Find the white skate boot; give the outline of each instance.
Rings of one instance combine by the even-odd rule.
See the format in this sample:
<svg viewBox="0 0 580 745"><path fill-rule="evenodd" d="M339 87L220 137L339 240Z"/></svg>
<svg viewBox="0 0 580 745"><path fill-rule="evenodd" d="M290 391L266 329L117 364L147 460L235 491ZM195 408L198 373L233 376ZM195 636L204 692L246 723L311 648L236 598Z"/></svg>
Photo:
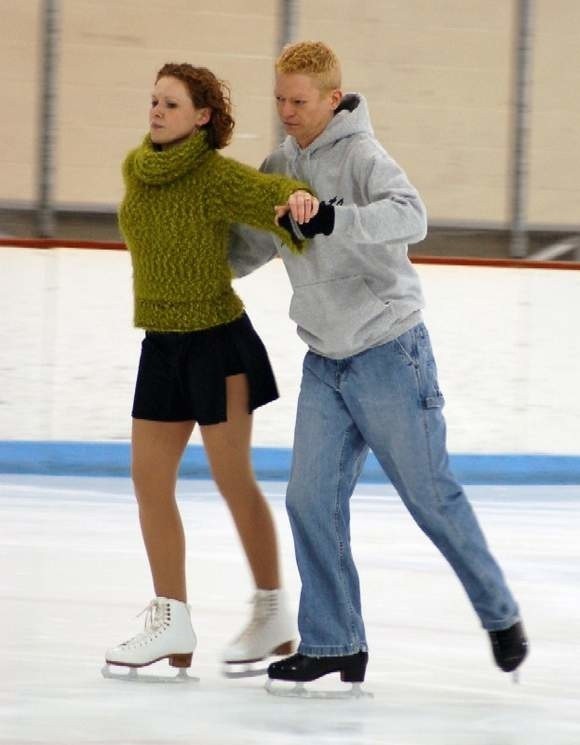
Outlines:
<svg viewBox="0 0 580 745"><path fill-rule="evenodd" d="M239 678L265 674L267 667L256 668L254 664L263 660L271 655L283 655L290 654L294 651L297 632L293 618L288 609L285 595L282 590L265 590L257 589L252 599L253 609L251 620L246 627L225 650L222 657L224 676L231 678Z"/></svg>
<svg viewBox="0 0 580 745"><path fill-rule="evenodd" d="M141 613L146 613L145 630L127 641L106 651L106 664L102 670L103 677L130 680L142 680L157 682L175 682L197 680L188 676L186 670L190 665L197 641L190 619L189 607L186 603L157 596ZM151 664L167 657L170 666L179 668L178 676L137 676L137 669ZM129 672L125 674L116 673L112 671L110 666L119 666L129 668Z"/></svg>

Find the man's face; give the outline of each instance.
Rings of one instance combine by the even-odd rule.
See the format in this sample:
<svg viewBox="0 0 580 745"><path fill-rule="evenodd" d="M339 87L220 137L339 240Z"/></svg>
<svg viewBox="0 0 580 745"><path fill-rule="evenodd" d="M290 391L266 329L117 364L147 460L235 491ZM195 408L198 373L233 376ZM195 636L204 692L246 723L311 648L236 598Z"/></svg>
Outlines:
<svg viewBox="0 0 580 745"><path fill-rule="evenodd" d="M321 91L313 78L305 74L293 73L278 73L276 77L275 94L278 115L287 133L295 138L300 147L305 148L319 136L334 116L334 112L342 98L341 90Z"/></svg>

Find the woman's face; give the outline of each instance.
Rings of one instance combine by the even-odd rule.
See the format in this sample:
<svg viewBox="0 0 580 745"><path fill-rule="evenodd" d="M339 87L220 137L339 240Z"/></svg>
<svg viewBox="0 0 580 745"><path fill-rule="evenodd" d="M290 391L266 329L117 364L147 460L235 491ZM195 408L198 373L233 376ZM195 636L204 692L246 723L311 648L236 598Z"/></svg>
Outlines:
<svg viewBox="0 0 580 745"><path fill-rule="evenodd" d="M149 117L150 125L150 134L152 142L163 147L174 145L184 141L210 120L210 108L196 109L192 101L186 85L179 79L172 77L162 77L156 83L152 93Z"/></svg>

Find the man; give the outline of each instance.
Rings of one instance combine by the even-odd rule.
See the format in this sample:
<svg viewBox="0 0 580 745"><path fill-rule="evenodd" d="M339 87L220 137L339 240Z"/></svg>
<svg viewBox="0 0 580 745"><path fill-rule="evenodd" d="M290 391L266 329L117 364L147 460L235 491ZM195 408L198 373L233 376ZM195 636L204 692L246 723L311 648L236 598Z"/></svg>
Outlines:
<svg viewBox="0 0 580 745"><path fill-rule="evenodd" d="M305 41L286 47L277 61L275 91L278 114L289 137L265 161L261 169L308 181L321 201L318 213L299 227L281 208L278 217L312 240L304 255L296 255L266 236L240 228L232 244L231 263L239 277L278 253L283 259L294 291L289 312L309 350L305 358L296 422L292 470L286 496L302 587L298 620L301 640L297 654L270 665L269 678L306 682L337 671L344 682L362 682L368 659L357 572L350 549L349 502L370 447L418 525L440 550L458 576L491 642L496 662L503 671L514 671L527 654L527 643L516 604L491 553L465 494L449 469L441 394L427 330L420 317L423 300L419 279L407 255L407 245L425 238L426 214L421 199L401 169L375 139L363 95L342 93L339 60L325 44Z"/></svg>

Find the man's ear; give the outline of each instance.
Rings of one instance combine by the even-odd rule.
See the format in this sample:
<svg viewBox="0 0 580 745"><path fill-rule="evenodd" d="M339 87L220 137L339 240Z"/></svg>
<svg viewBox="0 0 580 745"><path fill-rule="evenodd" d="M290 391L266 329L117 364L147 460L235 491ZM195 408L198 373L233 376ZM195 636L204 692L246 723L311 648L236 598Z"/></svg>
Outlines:
<svg viewBox="0 0 580 745"><path fill-rule="evenodd" d="M340 104L343 97L343 93L340 89L336 89L331 92L331 106L334 111Z"/></svg>

